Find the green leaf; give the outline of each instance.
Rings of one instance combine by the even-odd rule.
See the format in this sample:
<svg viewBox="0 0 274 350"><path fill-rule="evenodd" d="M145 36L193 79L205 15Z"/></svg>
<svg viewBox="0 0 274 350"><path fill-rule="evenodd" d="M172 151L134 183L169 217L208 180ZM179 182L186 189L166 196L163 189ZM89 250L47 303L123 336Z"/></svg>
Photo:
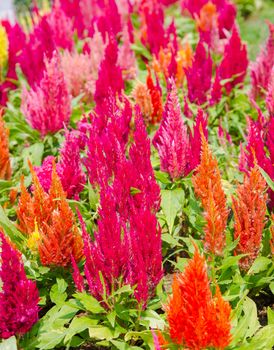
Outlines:
<svg viewBox="0 0 274 350"><path fill-rule="evenodd" d="M268 307L267 309L267 313L268 325L274 325L274 310L271 309L273 308Z"/></svg>
<svg viewBox="0 0 274 350"><path fill-rule="evenodd" d="M166 219L167 224L169 229L169 232L172 233L173 229L174 221L179 210L183 208L184 196L184 192L183 190L178 188L179 189L171 190L162 190L161 193L161 206Z"/></svg>
<svg viewBox="0 0 274 350"><path fill-rule="evenodd" d="M157 329L161 330L164 329L165 325L165 323L164 321L159 314L152 310L150 310L148 309L141 314L141 317L140 324L147 326L153 329Z"/></svg>
<svg viewBox="0 0 274 350"><path fill-rule="evenodd" d="M0 344L0 350L17 350L17 344L15 336L13 336L9 338L5 340L3 340Z"/></svg>
<svg viewBox="0 0 274 350"><path fill-rule="evenodd" d="M259 330L252 339L250 343L244 345L236 348L238 349L236 350L272 350L274 345L274 325L267 325Z"/></svg>
<svg viewBox="0 0 274 350"><path fill-rule="evenodd" d="M22 234L21 232L17 230L14 224L9 220L4 211L1 205L0 206L0 227L2 227L7 235L11 238L10 239L20 247L22 247L24 242L26 241L26 239Z"/></svg>
<svg viewBox="0 0 274 350"><path fill-rule="evenodd" d="M94 326L99 322L96 320L85 316L83 317L75 317L72 321L69 327L66 332L66 337L65 335L64 343L67 344L72 338L74 336L82 332L90 327Z"/></svg>
<svg viewBox="0 0 274 350"><path fill-rule="evenodd" d="M52 302L58 305L63 304L65 301L67 297L67 293L65 293L66 287L67 289L67 284L64 279L57 278L57 283L53 285L50 291L50 298Z"/></svg>
<svg viewBox="0 0 274 350"><path fill-rule="evenodd" d="M274 294L274 282L271 282L269 285L270 291L271 289L272 294Z"/></svg>
<svg viewBox="0 0 274 350"><path fill-rule="evenodd" d="M96 314L101 313L105 313L105 310L95 298L85 293L78 293L73 295L76 299L80 301L80 302L83 306L85 310L89 311L92 313Z"/></svg>
<svg viewBox="0 0 274 350"><path fill-rule="evenodd" d="M244 340L249 337L253 336L260 326L257 316L257 309L256 305L254 301L247 297L246 297L243 303L243 307L244 315L240 320L240 321L237 326L233 331L233 344L237 344L240 341Z"/></svg>
<svg viewBox="0 0 274 350"><path fill-rule="evenodd" d="M30 160L32 164L37 166L41 165L44 149L44 144L42 143L36 143L28 147L23 149L22 153L22 157L24 160L24 168L28 168L28 160Z"/></svg>
<svg viewBox="0 0 274 350"><path fill-rule="evenodd" d="M248 275L252 274L256 274L263 271L266 271L268 267L272 262L271 260L265 257L258 257L254 262L248 272Z"/></svg>
<svg viewBox="0 0 274 350"><path fill-rule="evenodd" d="M40 350L49 350L53 349L62 342L63 339L65 335L65 328L60 328L62 329L54 330L50 330L41 334L39 338L39 341L38 346Z"/></svg>
<svg viewBox="0 0 274 350"><path fill-rule="evenodd" d="M89 336L92 338L103 340L110 340L114 338L114 336L113 332L110 328L103 326L93 326L88 328L89 332Z"/></svg>
<svg viewBox="0 0 274 350"><path fill-rule="evenodd" d="M261 173L268 185L273 192L274 190L274 183L268 174L260 167L259 168Z"/></svg>
<svg viewBox="0 0 274 350"><path fill-rule="evenodd" d="M130 187L130 193L131 195L135 195L140 193L143 192L139 189L134 187Z"/></svg>

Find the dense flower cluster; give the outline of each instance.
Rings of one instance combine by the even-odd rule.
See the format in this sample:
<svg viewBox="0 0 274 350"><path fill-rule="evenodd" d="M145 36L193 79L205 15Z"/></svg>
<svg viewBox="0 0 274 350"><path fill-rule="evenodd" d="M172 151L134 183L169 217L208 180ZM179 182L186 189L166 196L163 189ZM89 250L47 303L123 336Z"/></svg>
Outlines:
<svg viewBox="0 0 274 350"><path fill-rule="evenodd" d="M44 265L68 266L71 261L71 254L78 262L82 256L82 247L83 245L81 236L76 225L74 216L66 199L66 195L64 191L60 180L57 174L55 165L53 162L50 188L48 194L43 188L39 181L38 177L31 165L31 169L33 180L33 196L28 192L22 178L21 185L21 194L18 205L17 214L20 229L24 234L28 236L28 245L34 251L38 250L41 263Z"/></svg>
<svg viewBox="0 0 274 350"><path fill-rule="evenodd" d="M205 249L215 255L221 255L223 251L226 242L225 231L229 212L226 205L226 197L222 187L221 177L216 158L214 158L210 150L207 142L204 136L202 134L202 145L201 162L192 178L193 183L196 195L200 198L203 207L205 211L206 224L204 241Z"/></svg>
<svg viewBox="0 0 274 350"><path fill-rule="evenodd" d="M1 263L0 268L0 280L1 284L0 295L0 338L6 339L14 335L23 335L30 330L33 325L38 321L38 313L39 309L38 305L39 299L39 294L35 282L28 279L26 275L20 253L4 235L1 231L0 234L0 259Z"/></svg>
<svg viewBox="0 0 274 350"><path fill-rule="evenodd" d="M267 195L264 193L266 189L266 183L259 170L258 166L256 165L251 169L250 174L245 176L244 183L237 188L237 197L232 197L232 206L235 218L234 235L235 239L239 238L239 242L236 248L236 254L248 254L240 260L240 267L245 270L249 268L258 255L262 238L262 234L265 223L266 207L266 203Z"/></svg>
<svg viewBox="0 0 274 350"><path fill-rule="evenodd" d="M228 302L225 302L217 285L214 297L211 292L209 281L207 274L207 266L204 258L199 252L196 246L194 255L185 268L184 272L174 277L172 288L172 293L169 298L166 307L166 311L168 323L168 333L173 343L185 347L192 350L203 349L210 347L221 349L225 349L231 341L231 326L230 322L231 308ZM162 337L160 337L160 343L162 343Z"/></svg>
<svg viewBox="0 0 274 350"><path fill-rule="evenodd" d="M8 132L7 132L3 118L3 111L0 111L0 179L6 179L6 180L10 179L11 175L11 168L9 152Z"/></svg>

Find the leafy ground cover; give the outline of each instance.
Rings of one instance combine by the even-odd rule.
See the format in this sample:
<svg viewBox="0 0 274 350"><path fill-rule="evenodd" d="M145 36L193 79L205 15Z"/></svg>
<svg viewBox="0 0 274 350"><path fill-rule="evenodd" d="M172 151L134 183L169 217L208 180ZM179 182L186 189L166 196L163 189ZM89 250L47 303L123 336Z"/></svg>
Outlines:
<svg viewBox="0 0 274 350"><path fill-rule="evenodd" d="M17 2L18 22L1 21L0 34L0 349L58 349L188 349L272 350L274 344L274 166L274 41L273 2L216 0L182 1L163 0L123 1L59 0L52 3Z"/></svg>

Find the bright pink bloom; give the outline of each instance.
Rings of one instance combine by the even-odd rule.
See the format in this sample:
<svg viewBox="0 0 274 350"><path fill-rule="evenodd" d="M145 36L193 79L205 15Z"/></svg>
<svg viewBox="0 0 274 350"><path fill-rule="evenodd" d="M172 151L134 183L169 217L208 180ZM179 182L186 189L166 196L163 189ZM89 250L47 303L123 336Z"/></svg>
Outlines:
<svg viewBox="0 0 274 350"><path fill-rule="evenodd" d="M54 133L61 129L69 122L71 111L71 98L65 80L64 74L61 68L61 62L59 54L56 51L50 61L45 58L46 69L40 84L32 89L28 92L25 88L23 92L22 101L22 111L30 125L44 136L49 133Z"/></svg>
<svg viewBox="0 0 274 350"><path fill-rule="evenodd" d="M9 21L1 21L1 24L5 29L7 33L9 45L8 52L8 70L4 81L0 83L0 105L5 106L8 96L8 91L12 90L18 88L11 80L17 81L18 79L16 71L16 64L20 62L21 52L25 44L26 38L24 33L19 24L12 25Z"/></svg>
<svg viewBox="0 0 274 350"><path fill-rule="evenodd" d="M129 124L132 117L132 110L129 101L125 99L118 102L113 95L110 95L102 108L97 106L97 113L90 116L90 125L87 124L85 129L82 123L82 129L87 131L87 135L86 139L88 148L87 157L84 161L84 163L88 171L90 183L94 185L97 184L101 185L108 182L108 180L112 177L120 158L120 154L124 154L126 145L128 141L129 129L130 131ZM119 107L118 104L123 104L123 107Z"/></svg>
<svg viewBox="0 0 274 350"><path fill-rule="evenodd" d="M270 83L271 71L274 65L274 24L269 23L269 37L267 42L263 48L262 48L260 53L255 62L251 64L251 81L252 85L251 96L254 99L259 96L265 96L265 94L268 89L269 83Z"/></svg>
<svg viewBox="0 0 274 350"><path fill-rule="evenodd" d="M274 64L272 69L270 77L268 87L267 95L266 100L266 104L270 117L274 117Z"/></svg>
<svg viewBox="0 0 274 350"><path fill-rule="evenodd" d="M221 80L230 79L230 81L226 82L224 86L229 95L231 91L236 85L243 83L247 71L248 63L247 52L246 45L242 43L238 30L234 25L231 36L228 42L225 47L223 60L222 60L218 69L219 74Z"/></svg>
<svg viewBox="0 0 274 350"><path fill-rule="evenodd" d="M189 141L187 131L187 127L185 126L182 118L181 109L178 98L176 88L173 83L172 89L168 95L165 107L162 121L160 127L154 137L153 143L157 150L158 150L161 162L161 170L169 173L172 180L182 177L186 175L187 159L189 148Z"/></svg>
<svg viewBox="0 0 274 350"><path fill-rule="evenodd" d="M60 48L66 49L71 51L73 49L74 45L73 34L74 36L73 29L73 25L72 20L68 17L66 15L60 6L59 1L55 1L55 3L50 13L47 18L47 21L50 27L55 45Z"/></svg>
<svg viewBox="0 0 274 350"><path fill-rule="evenodd" d="M187 170L187 174L191 172L193 170L199 165L201 157L201 145L202 147L201 130L202 130L204 135L206 139L208 138L208 134L207 125L208 125L207 116L203 111L202 109L199 109L196 117L195 122L193 129L193 130L194 131L189 133L189 148L188 161L189 159Z"/></svg>
<svg viewBox="0 0 274 350"><path fill-rule="evenodd" d="M107 47L106 47L104 60L102 61L100 66L98 79L96 83L96 89L94 99L97 104L103 104L108 97L111 91L114 95L121 93L124 88L124 83L122 77L122 72L121 67L117 64L118 56L118 49L116 39L112 36Z"/></svg>
<svg viewBox="0 0 274 350"><path fill-rule="evenodd" d="M77 264L73 255L71 255L71 264L73 269L73 273L72 274L74 282L76 287L79 292L83 292L85 288L84 287L84 279L80 272L79 268Z"/></svg>
<svg viewBox="0 0 274 350"><path fill-rule="evenodd" d="M129 32L127 27L124 27L123 31L122 40L123 41L122 46L119 47L118 62L119 66L121 67L124 79L134 79L136 76L136 61L135 56L131 48L131 45Z"/></svg>
<svg viewBox="0 0 274 350"><path fill-rule="evenodd" d="M200 129L201 127L205 135L207 138L207 120L202 110L199 110L195 121L193 130L193 134L187 130L182 118L181 109L174 84L173 85L171 91L169 92L164 112L164 116L160 127L154 137L153 143L159 153L161 164L161 170L169 173L172 180L186 176L199 164L201 148L201 138Z"/></svg>
<svg viewBox="0 0 274 350"><path fill-rule="evenodd" d="M0 276L1 285L0 296L0 338L6 339L14 335L23 335L30 330L33 325L38 321L38 313L39 309L38 305L39 299L39 294L35 282L27 279L23 263L19 252L15 250L5 237L3 233L0 232L0 259L1 263Z"/></svg>
<svg viewBox="0 0 274 350"><path fill-rule="evenodd" d="M209 92L211 87L212 69L212 60L209 51L205 47L204 43L200 40L197 46L193 62L191 67L186 69L185 71L187 79L188 91L188 97L191 102L196 104L201 105L207 102Z"/></svg>
<svg viewBox="0 0 274 350"><path fill-rule="evenodd" d="M217 7L218 15L218 20L219 34L221 38L225 38L225 31L230 31L235 23L236 12L236 8L234 4L227 0L210 0ZM182 0L181 6L183 10L185 10L189 12L193 18L197 18L199 15L201 10L204 5L208 3L208 0Z"/></svg>
<svg viewBox="0 0 274 350"><path fill-rule="evenodd" d="M111 164L112 181L100 181L100 204L98 226L98 230L94 235L94 242L92 242L82 222L84 245L84 253L86 260L84 271L90 291L98 300L102 300L104 289L108 295L125 284L136 286L135 297L144 308L148 299L154 294L155 288L162 276L161 249L161 232L154 213L160 208L160 190L155 179L150 161L150 144L141 115L137 109L135 124L134 142L129 151L129 158L126 157L126 149L117 132L115 140L116 145L114 149L116 153L116 162ZM111 136L114 121L110 122L109 127L104 127L102 131ZM100 157L101 153L94 153L95 160ZM111 140L107 137L103 139L107 144ZM100 165L101 159L96 162ZM102 283L102 277L104 281L104 287Z"/></svg>
<svg viewBox="0 0 274 350"><path fill-rule="evenodd" d="M60 151L60 161L56 165L56 170L62 184L62 186L68 198L79 199L79 194L83 189L86 182L86 177L81 167L79 140L74 132L67 132L65 141ZM49 191L51 184L52 172L54 156L48 156L43 162L42 166L34 168L37 174L40 183L45 191Z"/></svg>

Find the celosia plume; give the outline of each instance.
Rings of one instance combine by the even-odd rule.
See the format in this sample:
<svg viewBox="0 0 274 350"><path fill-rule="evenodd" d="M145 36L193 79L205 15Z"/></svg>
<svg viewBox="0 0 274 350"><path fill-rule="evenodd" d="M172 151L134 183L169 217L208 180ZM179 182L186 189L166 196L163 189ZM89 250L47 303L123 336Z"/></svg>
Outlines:
<svg viewBox="0 0 274 350"><path fill-rule="evenodd" d="M194 124L193 133L189 132L184 124L181 113L181 109L175 85L171 81L171 90L168 95L163 115L163 119L159 128L154 137L153 142L154 145L158 151L161 163L161 170L169 173L172 180L186 176L199 164L201 147L201 137L200 130L203 130L204 134L207 135L207 121L202 110L199 110Z"/></svg>
<svg viewBox="0 0 274 350"><path fill-rule="evenodd" d="M156 124L160 122L162 118L163 109L162 104L162 92L158 82L157 77L156 78L156 84L154 84L151 74L151 72L149 68L148 70L148 74L146 84L147 84L147 88L149 92L151 100L152 109L152 113L150 119L151 124Z"/></svg>
<svg viewBox="0 0 274 350"><path fill-rule="evenodd" d="M252 85L251 96L254 99L260 96L265 96L265 92L269 89L268 88L271 78L271 71L274 65L274 24L268 22L269 28L269 37L267 42L262 49L255 62L251 64L251 81Z"/></svg>
<svg viewBox="0 0 274 350"><path fill-rule="evenodd" d="M82 169L80 154L79 139L76 134L72 130L71 132L67 131L65 140L62 147L60 151L60 159L56 166L56 171L68 198L79 199L79 194L83 189L86 182L86 177ZM38 175L39 181L45 191L48 192L50 188L52 175L54 156L47 156L40 167L34 167L34 169Z"/></svg>
<svg viewBox="0 0 274 350"><path fill-rule="evenodd" d="M71 261L72 254L77 262L82 256L82 239L76 225L73 213L69 206L60 180L57 174L55 164L53 164L51 183L49 193L45 192L39 181L37 174L30 166L33 179L33 195L29 194L22 180L21 185L21 194L18 205L17 216L19 223L19 229L31 239L34 232L39 238L37 241L37 249L39 252L40 259L43 265L68 266Z"/></svg>
<svg viewBox="0 0 274 350"><path fill-rule="evenodd" d="M25 88L23 92L21 109L28 122L32 127L40 132L42 136L44 136L49 133L54 133L61 129L69 122L71 111L71 98L65 80L64 74L61 67L61 60L58 53L54 52L52 59L49 61L45 58L46 69L42 79L40 82L39 86L36 86L28 92Z"/></svg>
<svg viewBox="0 0 274 350"><path fill-rule="evenodd" d="M205 212L205 217L206 221L204 243L206 250L212 254L217 255L222 255L224 247L226 242L225 231L229 212L226 205L226 199L221 182L221 177L216 158L214 158L210 150L207 142L204 136L202 134L202 147L201 162L192 178L195 192L200 199Z"/></svg>
<svg viewBox="0 0 274 350"><path fill-rule="evenodd" d="M224 52L223 59L220 64L218 71L221 80L230 79L230 81L226 82L224 86L228 94L229 94L234 87L239 84L243 83L247 71L248 63L247 50L246 45L242 43L238 30L234 25L231 36L228 42L225 47Z"/></svg>
<svg viewBox="0 0 274 350"><path fill-rule="evenodd" d="M185 176L187 173L187 167L189 147L189 142L186 125L185 127L182 117L180 105L175 86L173 85L172 89L168 96L161 125L154 137L153 143L159 153L161 164L161 170L169 173L172 180Z"/></svg>
<svg viewBox="0 0 274 350"><path fill-rule="evenodd" d="M115 118L111 117L109 127L102 129L97 142L92 145L98 145L99 152L90 153L93 173L99 175L103 173L104 180L97 180L100 187L100 202L98 228L94 235L94 242L91 241L82 221L84 245L84 254L86 258L84 272L90 291L98 300L102 300L104 290L108 295L124 284L129 284L136 287L135 292L135 298L144 308L148 299L154 294L155 288L162 276L161 251L161 231L155 215L160 206L160 190L155 179L150 160L150 144L142 118L138 109L136 111L134 141L129 150L129 158L126 157L126 149L127 137L122 143L121 133L117 133ZM104 147L104 153L110 159L102 160L102 153L100 147ZM118 117L120 112L114 110ZM104 287L102 283L102 277L104 281ZM111 135L115 136L112 141Z"/></svg>
<svg viewBox="0 0 274 350"><path fill-rule="evenodd" d="M235 221L234 230L234 239L240 239L235 251L238 254L247 254L247 256L242 258L239 263L242 269L247 270L252 264L259 254L262 237L262 234L265 223L266 207L267 194L265 193L266 189L266 182L261 174L257 164L255 162L255 166L250 171L249 175L245 175L244 184L238 185L236 197L232 197L232 207L234 214Z"/></svg>
<svg viewBox="0 0 274 350"><path fill-rule="evenodd" d="M172 288L172 293L166 306L166 310L168 325L168 332L172 341L176 344L191 350L203 349L210 347L221 349L225 349L232 340L230 319L231 309L229 303L223 300L218 285L216 288L216 293L212 297L207 271L207 266L204 257L200 255L196 246L194 255L185 268L184 272L174 277Z"/></svg>
<svg viewBox="0 0 274 350"><path fill-rule="evenodd" d="M0 260L1 264L0 273L1 290L0 291L0 338L6 339L14 335L21 336L28 332L31 328L38 320L38 316L39 306L38 308L39 297L38 290L35 283L27 278L24 268L20 253L14 248L1 231L0 233Z"/></svg>
<svg viewBox="0 0 274 350"><path fill-rule="evenodd" d="M8 131L6 130L3 118L3 112L4 111L0 110L0 179L8 180L11 176L11 169L9 151Z"/></svg>
<svg viewBox="0 0 274 350"><path fill-rule="evenodd" d="M188 97L191 102L196 104L201 105L207 102L208 97L211 86L212 70L212 60L209 52L206 48L204 43L200 40L198 44L196 49L191 67L185 70L187 80L188 92Z"/></svg>

